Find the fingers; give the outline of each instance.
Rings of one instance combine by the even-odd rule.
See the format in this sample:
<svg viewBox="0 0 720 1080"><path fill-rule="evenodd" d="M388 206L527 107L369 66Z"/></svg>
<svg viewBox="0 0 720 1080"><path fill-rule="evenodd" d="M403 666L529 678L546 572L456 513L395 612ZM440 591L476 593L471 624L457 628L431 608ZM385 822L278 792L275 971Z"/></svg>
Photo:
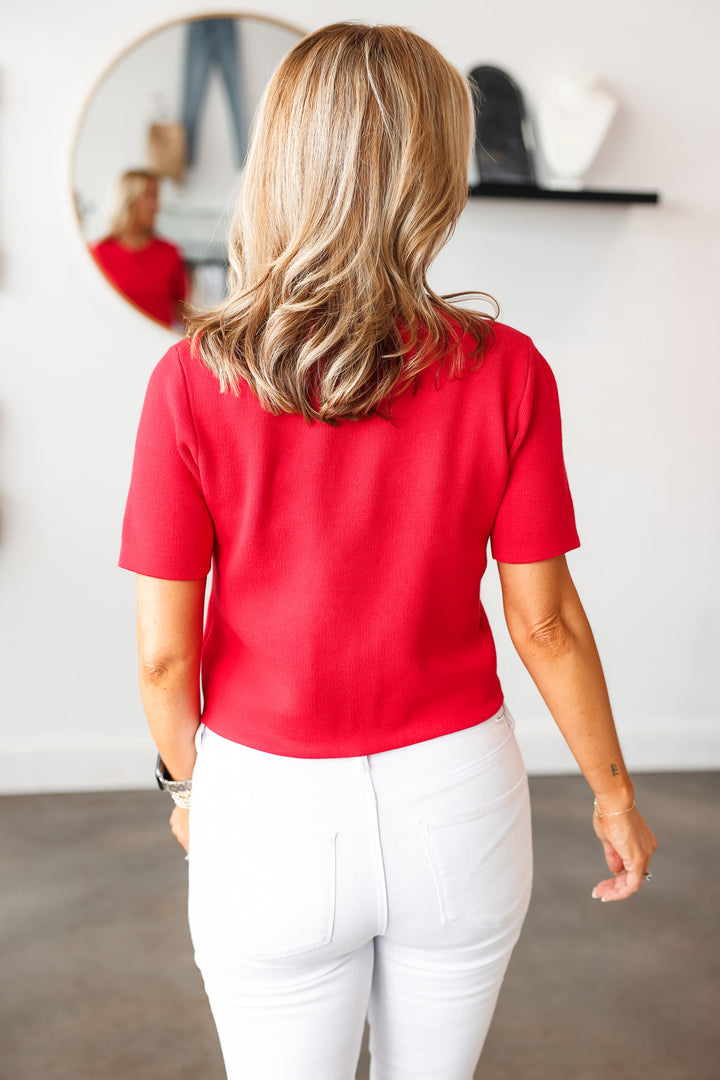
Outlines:
<svg viewBox="0 0 720 1080"><path fill-rule="evenodd" d="M613 845L606 839L601 840L608 867L613 874L618 875L624 868L623 860Z"/></svg>
<svg viewBox="0 0 720 1080"><path fill-rule="evenodd" d="M644 880L643 873L638 870L625 869L614 877L600 882L596 885L591 894L594 899L598 899L605 903L625 899L637 892L640 888Z"/></svg>
<svg viewBox="0 0 720 1080"><path fill-rule="evenodd" d="M177 806L173 810L170 817L169 822L171 830L178 841L187 853L189 852L189 814L187 810Z"/></svg>

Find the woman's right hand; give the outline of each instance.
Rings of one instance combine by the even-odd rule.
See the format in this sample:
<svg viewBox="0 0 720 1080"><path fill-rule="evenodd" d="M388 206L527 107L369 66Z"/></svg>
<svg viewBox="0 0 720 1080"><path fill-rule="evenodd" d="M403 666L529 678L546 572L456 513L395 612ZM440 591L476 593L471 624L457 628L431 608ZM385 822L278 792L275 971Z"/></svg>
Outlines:
<svg viewBox="0 0 720 1080"><path fill-rule="evenodd" d="M602 843L607 863L614 877L600 881L592 891L592 897L606 902L625 899L639 890L649 869L650 861L658 845L656 838L638 810L634 808L628 813L600 816L594 811L593 818L594 831Z"/></svg>
<svg viewBox="0 0 720 1080"><path fill-rule="evenodd" d="M171 830L180 844L186 852L189 852L189 810L176 805L171 814L169 821Z"/></svg>

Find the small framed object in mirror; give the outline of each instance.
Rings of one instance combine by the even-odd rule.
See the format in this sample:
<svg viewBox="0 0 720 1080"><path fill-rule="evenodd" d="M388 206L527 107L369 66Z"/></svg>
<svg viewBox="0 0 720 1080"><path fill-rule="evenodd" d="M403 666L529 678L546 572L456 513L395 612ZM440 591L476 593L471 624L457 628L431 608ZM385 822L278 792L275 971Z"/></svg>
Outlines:
<svg viewBox="0 0 720 1080"><path fill-rule="evenodd" d="M182 331L183 306L187 301L203 306L219 302L224 295L227 274L226 235L246 154L249 126L270 76L288 50L303 36L302 30L285 23L255 15L238 14L187 19L164 25L127 48L104 73L91 94L79 122L73 156L73 193L79 226L98 269L123 298L148 318Z"/></svg>

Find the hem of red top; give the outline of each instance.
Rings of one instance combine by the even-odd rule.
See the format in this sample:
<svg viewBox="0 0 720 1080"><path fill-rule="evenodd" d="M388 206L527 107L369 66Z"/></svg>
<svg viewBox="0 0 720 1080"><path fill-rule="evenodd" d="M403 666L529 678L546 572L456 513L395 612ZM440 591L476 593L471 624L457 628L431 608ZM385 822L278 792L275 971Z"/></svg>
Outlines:
<svg viewBox="0 0 720 1080"><path fill-rule="evenodd" d="M280 757L304 759L324 759L364 757L426 742L478 726L495 716L504 703L504 696L501 689L499 696L492 698L492 704L483 706L481 710L482 718L465 716L464 720L458 725L449 721L444 724L419 724L425 733L430 728L430 734L423 733L422 738L412 737L404 740L399 732L387 732L388 738L366 744L359 739L357 745L341 741L333 746L333 752L317 752L323 749L315 746L315 752L309 752L306 745L303 752L297 752L300 748L290 742L282 745L276 742L268 743L261 739L233 738L232 734L212 717L209 723L202 717L203 724L216 735L254 750Z"/></svg>

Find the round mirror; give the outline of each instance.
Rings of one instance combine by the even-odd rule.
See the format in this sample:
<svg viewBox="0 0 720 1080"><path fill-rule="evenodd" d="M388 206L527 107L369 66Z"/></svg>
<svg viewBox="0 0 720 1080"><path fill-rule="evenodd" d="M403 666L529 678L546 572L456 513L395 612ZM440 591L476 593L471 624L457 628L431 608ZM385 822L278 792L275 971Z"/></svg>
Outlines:
<svg viewBox="0 0 720 1080"><path fill-rule="evenodd" d="M225 293L227 267L226 239L239 177L244 163L250 122L269 78L286 52L304 35L297 27L256 16L241 15L187 19L161 27L125 51L98 82L80 121L73 159L74 200L80 227L94 261L109 282L135 308L160 323L182 330L183 304L188 301L202 306L219 302Z"/></svg>

